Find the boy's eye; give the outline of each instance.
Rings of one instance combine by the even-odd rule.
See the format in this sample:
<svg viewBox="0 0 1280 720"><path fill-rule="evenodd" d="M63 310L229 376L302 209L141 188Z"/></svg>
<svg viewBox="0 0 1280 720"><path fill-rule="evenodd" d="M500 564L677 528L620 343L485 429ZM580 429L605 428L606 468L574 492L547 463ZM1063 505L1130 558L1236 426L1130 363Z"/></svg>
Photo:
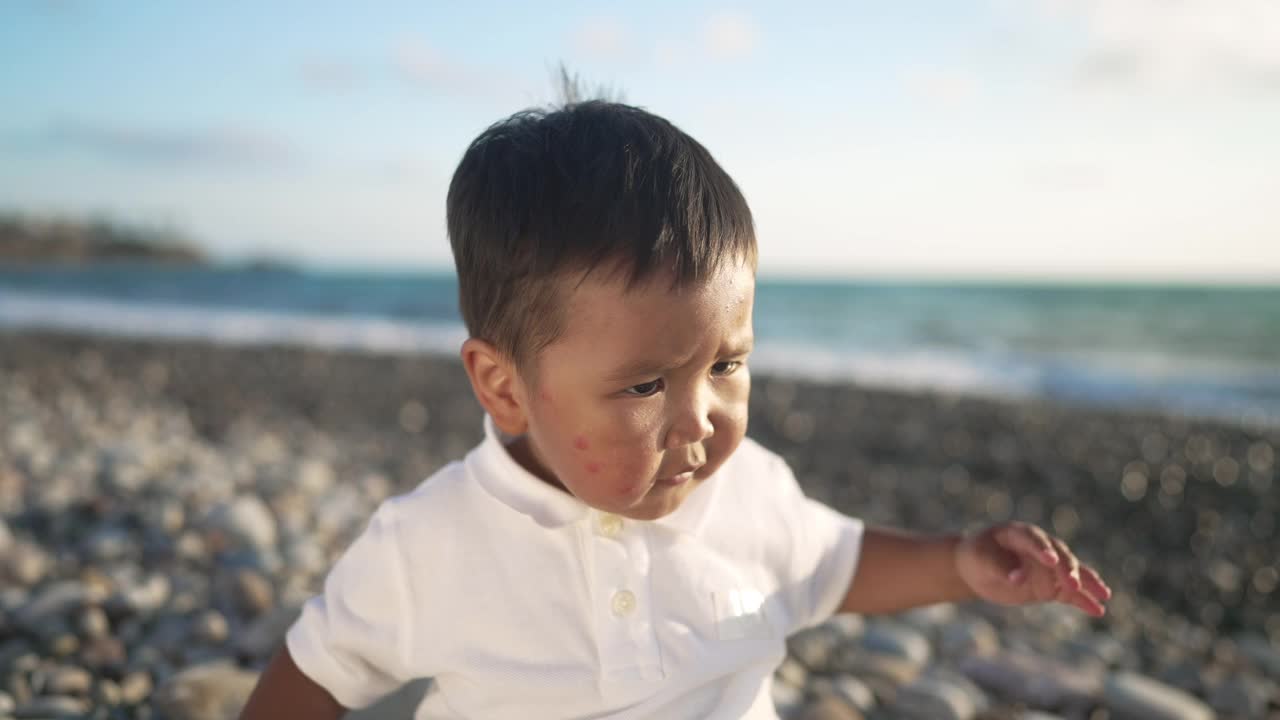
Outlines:
<svg viewBox="0 0 1280 720"><path fill-rule="evenodd" d="M652 381L633 386L624 390L625 394L641 397L652 395L661 389L662 379L657 379Z"/></svg>
<svg viewBox="0 0 1280 720"><path fill-rule="evenodd" d="M715 363L712 367L712 373L716 375L728 375L736 371L743 364L739 361L723 361Z"/></svg>

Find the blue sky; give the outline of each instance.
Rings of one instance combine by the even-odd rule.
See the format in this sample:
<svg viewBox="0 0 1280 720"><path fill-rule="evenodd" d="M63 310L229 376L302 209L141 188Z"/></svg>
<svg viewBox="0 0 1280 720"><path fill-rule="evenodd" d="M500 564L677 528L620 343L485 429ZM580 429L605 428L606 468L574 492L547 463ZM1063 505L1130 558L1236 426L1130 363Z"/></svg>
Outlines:
<svg viewBox="0 0 1280 720"><path fill-rule="evenodd" d="M664 115L702 141L740 183L757 217L764 273L875 276L1279 281L1280 262L1280 6L1270 0L1003 0L756 4L648 3L366 3L117 3L65 1L8 3L0 14L0 208L75 215L103 214L128 222L174 225L223 258L269 253L324 266L440 267L450 264L442 214L449 176L467 143L492 120L552 98L551 69L562 60L589 81L621 88L627 100Z"/></svg>

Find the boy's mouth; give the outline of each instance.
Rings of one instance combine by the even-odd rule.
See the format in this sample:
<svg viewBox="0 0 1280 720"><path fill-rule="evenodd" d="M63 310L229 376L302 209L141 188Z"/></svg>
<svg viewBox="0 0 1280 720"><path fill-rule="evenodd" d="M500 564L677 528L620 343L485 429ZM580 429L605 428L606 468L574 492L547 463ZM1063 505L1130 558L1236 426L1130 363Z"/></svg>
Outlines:
<svg viewBox="0 0 1280 720"><path fill-rule="evenodd" d="M702 465L695 466L687 466L675 474L656 479L656 484L667 486L675 486L680 485L692 479L695 473Z"/></svg>

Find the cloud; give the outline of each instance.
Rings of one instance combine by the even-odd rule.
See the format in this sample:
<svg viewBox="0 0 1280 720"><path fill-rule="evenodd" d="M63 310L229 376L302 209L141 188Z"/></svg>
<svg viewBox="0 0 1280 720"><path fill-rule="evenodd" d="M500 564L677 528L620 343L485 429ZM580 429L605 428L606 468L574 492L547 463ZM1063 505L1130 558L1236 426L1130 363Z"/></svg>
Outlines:
<svg viewBox="0 0 1280 720"><path fill-rule="evenodd" d="M343 60L317 57L307 60L300 69L301 80L307 88L321 92L346 93L363 88L368 83L365 74L353 64Z"/></svg>
<svg viewBox="0 0 1280 720"><path fill-rule="evenodd" d="M908 86L918 94L935 103L946 106L957 106L970 102L976 97L979 87L978 79L973 72L955 68L928 67L909 70L905 78Z"/></svg>
<svg viewBox="0 0 1280 720"><path fill-rule="evenodd" d="M630 60L636 58L636 49L634 40L620 21L616 19L599 17L587 20L574 31L571 42L573 48L590 59L599 61L612 62Z"/></svg>
<svg viewBox="0 0 1280 720"><path fill-rule="evenodd" d="M403 80L413 87L431 92L467 98L493 98L509 101L518 94L519 87L512 79L495 71L470 65L446 56L437 50L416 39L409 39L402 42L394 53L395 69Z"/></svg>
<svg viewBox="0 0 1280 720"><path fill-rule="evenodd" d="M131 127L73 120L54 120L35 136L36 144L45 147L83 150L109 159L133 164L177 168L206 167L229 168L256 168L281 167L295 164L299 159L299 152L287 141L264 131L241 128L219 128L188 130Z"/></svg>
<svg viewBox="0 0 1280 720"><path fill-rule="evenodd" d="M711 17L704 28L704 41L707 52L715 59L730 61L744 59L752 55L759 45L760 34L756 23L747 15L740 13L721 13Z"/></svg>
<svg viewBox="0 0 1280 720"><path fill-rule="evenodd" d="M1086 87L1115 86L1179 90L1223 87L1280 90L1280 4L1270 0L1093 0L1067 3L1057 0L1047 6L1053 14L1079 20L1087 35L1088 48L1075 73L1078 81Z"/></svg>

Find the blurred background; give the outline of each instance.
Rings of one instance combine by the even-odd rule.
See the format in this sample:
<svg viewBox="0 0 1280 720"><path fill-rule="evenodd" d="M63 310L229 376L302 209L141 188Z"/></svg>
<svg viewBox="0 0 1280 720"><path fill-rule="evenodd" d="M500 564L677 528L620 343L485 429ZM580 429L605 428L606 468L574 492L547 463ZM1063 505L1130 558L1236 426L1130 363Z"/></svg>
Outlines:
<svg viewBox="0 0 1280 720"><path fill-rule="evenodd" d="M185 668L225 659L229 698L263 662L296 609L375 504L463 453L478 436L479 413L452 358L463 338L443 212L448 181L467 144L494 120L557 100L562 66L577 82L663 115L703 143L741 186L755 214L761 254L752 432L788 457L811 493L849 512L932 531L1012 518L1038 522L1079 544L1120 591L1113 615L1071 648L1039 631L1014 642L1010 615L917 620L936 642L940 623L990 623L1005 644L1151 676L1233 717L1263 717L1280 671L1275 471L1280 392L1280 6L1265 0L974 0L970 2L535 4L314 3L138 4L55 0L6 4L0 14L0 580L0 708L61 700L107 717L144 717ZM1122 703L1098 685L1094 709ZM894 706L881 686L866 711Z"/></svg>

